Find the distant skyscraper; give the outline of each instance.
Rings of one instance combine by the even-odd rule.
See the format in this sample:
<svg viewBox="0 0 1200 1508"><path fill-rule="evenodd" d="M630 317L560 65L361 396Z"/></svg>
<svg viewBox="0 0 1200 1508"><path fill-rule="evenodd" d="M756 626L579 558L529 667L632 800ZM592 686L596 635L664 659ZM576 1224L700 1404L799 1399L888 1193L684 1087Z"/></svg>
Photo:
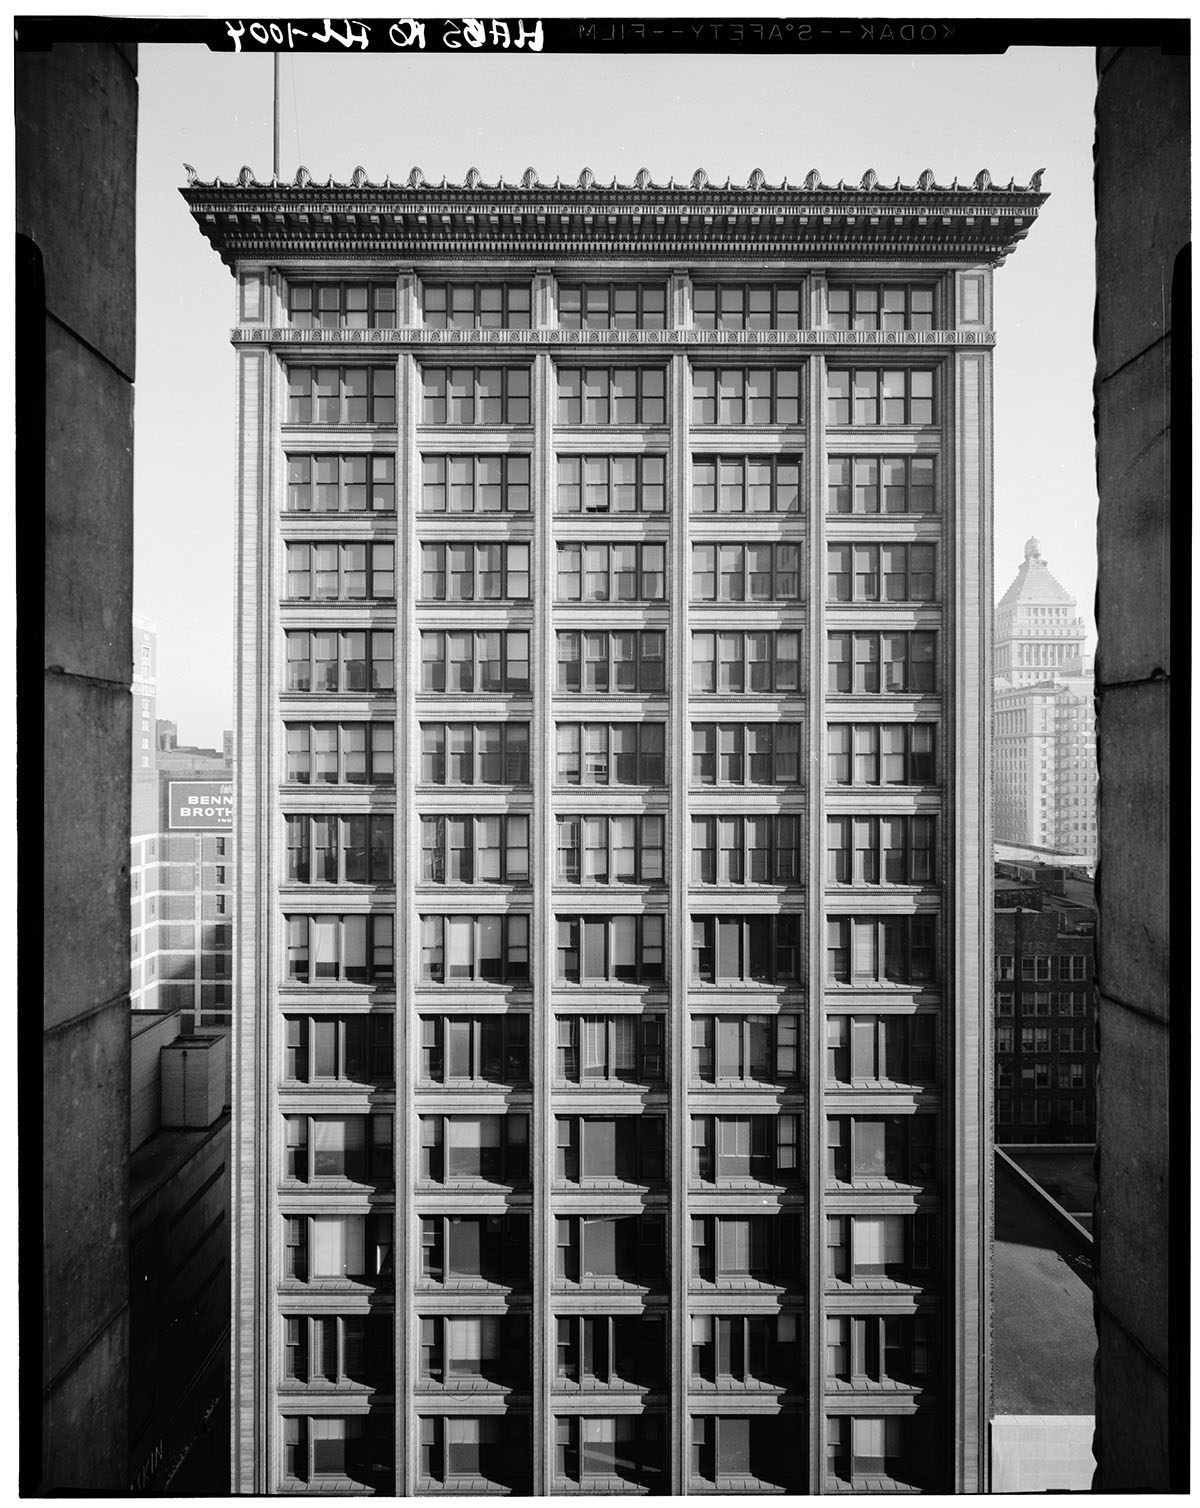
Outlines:
<svg viewBox="0 0 1200 1508"><path fill-rule="evenodd" d="M1094 856L1096 851L1096 768L1092 660L1085 652L1085 627L1073 596L1051 575L1036 539L1029 539L1018 574L996 608L994 641L993 768L994 839L1068 854Z"/></svg>
<svg viewBox="0 0 1200 1508"><path fill-rule="evenodd" d="M1036 221L1041 186L882 184L725 185L554 183L390 183L260 185L249 171L184 190L200 229L235 273L238 377L237 1036L234 1078L234 1490L243 1493L791 1492L986 1488L991 947L988 727L993 272Z"/></svg>
<svg viewBox="0 0 1200 1508"><path fill-rule="evenodd" d="M157 631L153 621L136 613L132 616L133 630L133 661L132 694L134 699L131 746L133 771L152 772L156 769L155 755L157 747L156 723L157 719Z"/></svg>

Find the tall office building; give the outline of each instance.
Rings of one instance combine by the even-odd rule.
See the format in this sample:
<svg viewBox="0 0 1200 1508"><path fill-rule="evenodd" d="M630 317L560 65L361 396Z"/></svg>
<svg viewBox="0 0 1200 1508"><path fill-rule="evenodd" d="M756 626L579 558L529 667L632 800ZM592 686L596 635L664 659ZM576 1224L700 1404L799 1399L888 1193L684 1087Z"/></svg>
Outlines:
<svg viewBox="0 0 1200 1508"><path fill-rule="evenodd" d="M245 168L234 184L191 182L183 192L199 227L235 274L240 562L236 760L234 1488L241 1491L392 1490L405 1494L980 1489L986 1477L991 911L989 780L992 272L1035 222L1041 185L843 183L691 185L541 184L386 182L259 184Z"/></svg>
<svg viewBox="0 0 1200 1508"><path fill-rule="evenodd" d="M157 629L152 620L136 613L132 615L133 635L133 735L131 740L132 768L135 775L155 772L157 687Z"/></svg>
<svg viewBox="0 0 1200 1508"><path fill-rule="evenodd" d="M1093 659L1085 650L1085 626L1073 597L1051 574L1035 538L1028 540L1018 574L996 607L994 645L995 691L993 715L995 839L1081 856L1096 856L1096 760Z"/></svg>

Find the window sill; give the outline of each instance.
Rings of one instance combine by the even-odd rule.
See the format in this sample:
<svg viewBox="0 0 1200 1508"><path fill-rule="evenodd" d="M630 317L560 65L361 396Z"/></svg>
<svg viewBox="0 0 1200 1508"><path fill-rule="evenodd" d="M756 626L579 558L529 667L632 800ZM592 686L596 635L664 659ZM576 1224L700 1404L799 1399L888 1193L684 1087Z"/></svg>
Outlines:
<svg viewBox="0 0 1200 1508"><path fill-rule="evenodd" d="M648 1192L662 1193L667 1185L665 1177L640 1180L626 1180L614 1177L584 1177L576 1180L556 1176L552 1184L555 1191L565 1193L591 1193L642 1194Z"/></svg>
<svg viewBox="0 0 1200 1508"><path fill-rule="evenodd" d="M429 1478L419 1478L419 1492L434 1495L511 1495L520 1490L487 1479L447 1475L442 1481Z"/></svg>
<svg viewBox="0 0 1200 1508"><path fill-rule="evenodd" d="M889 1178L885 1176L877 1176L843 1180L826 1177L825 1189L831 1193L860 1192L917 1193L927 1192L937 1189L937 1180L933 1178L920 1182L912 1180Z"/></svg>
<svg viewBox="0 0 1200 1508"><path fill-rule="evenodd" d="M758 1495L771 1493L782 1494L791 1492L795 1489L747 1475L720 1475L715 1482L705 1478L692 1477L692 1491L746 1494L751 1493Z"/></svg>
<svg viewBox="0 0 1200 1508"><path fill-rule="evenodd" d="M442 1380L423 1378L418 1381L417 1388L418 1393L437 1396L445 1394L505 1397L510 1394L530 1390L513 1384L492 1381L484 1378L460 1377Z"/></svg>
<svg viewBox="0 0 1200 1508"><path fill-rule="evenodd" d="M795 1280L792 1276L782 1276L777 1279L726 1276L713 1279L692 1277L691 1287L705 1291L715 1291L723 1293L776 1293L789 1289Z"/></svg>
<svg viewBox="0 0 1200 1508"><path fill-rule="evenodd" d="M453 1277L443 1280L423 1276L418 1278L415 1286L418 1291L430 1293L480 1293L509 1294L521 1291L520 1285L479 1277Z"/></svg>
<svg viewBox="0 0 1200 1508"><path fill-rule="evenodd" d="M689 1179L689 1186L694 1192L702 1194L718 1192L765 1193L775 1195L802 1192L804 1185L803 1175L798 1171L789 1181L779 1178L756 1178L749 1176L729 1176L706 1180L693 1177Z"/></svg>
<svg viewBox="0 0 1200 1508"><path fill-rule="evenodd" d="M625 1279L617 1276L588 1276L577 1280L556 1276L553 1286L556 1292L575 1293L585 1292L600 1293L606 1292L651 1294L663 1290L664 1284L661 1279L649 1280Z"/></svg>

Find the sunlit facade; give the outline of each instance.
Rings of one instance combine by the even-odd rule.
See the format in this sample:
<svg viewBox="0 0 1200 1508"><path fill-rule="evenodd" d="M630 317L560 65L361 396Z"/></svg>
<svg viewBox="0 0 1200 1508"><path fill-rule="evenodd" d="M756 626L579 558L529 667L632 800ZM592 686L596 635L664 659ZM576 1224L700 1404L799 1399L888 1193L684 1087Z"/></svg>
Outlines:
<svg viewBox="0 0 1200 1508"><path fill-rule="evenodd" d="M1041 187L901 185L726 185L539 184L384 184L258 185L246 169L236 184L189 184L191 213L235 275L239 517L234 1132L234 1489L245 1492L525 1493L978 1490L985 1486L991 954L989 750L992 272L1035 221Z"/></svg>

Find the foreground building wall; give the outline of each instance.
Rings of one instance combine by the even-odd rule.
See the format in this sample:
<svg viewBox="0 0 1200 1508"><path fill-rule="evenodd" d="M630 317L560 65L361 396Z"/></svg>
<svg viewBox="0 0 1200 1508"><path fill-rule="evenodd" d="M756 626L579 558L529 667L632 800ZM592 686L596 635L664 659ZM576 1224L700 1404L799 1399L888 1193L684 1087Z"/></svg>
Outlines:
<svg viewBox="0 0 1200 1508"><path fill-rule="evenodd" d="M44 507L46 611L44 657L45 777L44 839L43 1177L41 1234L23 1233L22 1296L34 1308L40 1278L43 1306L41 1373L42 1448L40 1466L22 1459L23 1491L125 1490L127 1472L129 1003L128 914L134 325L134 201L137 98L135 47L58 45L16 57L18 339L22 377L17 432L23 511L33 522Z"/></svg>
<svg viewBox="0 0 1200 1508"><path fill-rule="evenodd" d="M992 268L1030 228L1044 195L1029 188L859 185L692 187L540 185L380 185L260 186L247 168L236 185L192 183L184 197L236 277L240 520L234 1080L234 1488L252 1492L757 1492L985 1486L991 896L989 787Z"/></svg>
<svg viewBox="0 0 1200 1508"><path fill-rule="evenodd" d="M1171 587L1187 549L1172 551L1172 509L1184 518L1190 490L1190 412L1186 376L1190 367L1190 287L1188 181L1189 59L1150 48L1102 49L1098 53L1097 146L1097 412L1099 504L1098 649L1099 795L1100 1186L1097 1235L1100 1254L1097 1488L1102 1490L1187 1491L1187 1358L1168 1337L1187 1335L1187 1019L1174 1025L1183 1045L1173 1044L1171 1007L1186 1009L1187 991L1169 991L1170 897L1167 835L1187 832L1186 797L1168 797L1172 665L1187 644L1171 635ZM1172 322L1180 298L1187 313Z"/></svg>

